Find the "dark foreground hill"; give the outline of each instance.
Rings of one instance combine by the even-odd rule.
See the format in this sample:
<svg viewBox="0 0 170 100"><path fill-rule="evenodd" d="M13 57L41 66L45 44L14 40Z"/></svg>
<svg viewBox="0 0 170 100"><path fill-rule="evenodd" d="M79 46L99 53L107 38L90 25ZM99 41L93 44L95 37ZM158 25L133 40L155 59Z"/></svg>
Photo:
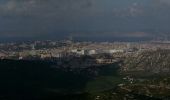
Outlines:
<svg viewBox="0 0 170 100"><path fill-rule="evenodd" d="M118 83L120 83L121 78L117 76L117 69L116 64L108 65L97 66L93 66L89 68L73 68L75 69L67 68L63 68L60 66L59 68L53 67L55 63L47 61L25 61L5 60L1 60L0 63L0 99L3 100L44 100L42 99L48 100L52 99L57 100L88 100L87 98L89 94L90 93L107 90L111 89L116 87Z"/></svg>

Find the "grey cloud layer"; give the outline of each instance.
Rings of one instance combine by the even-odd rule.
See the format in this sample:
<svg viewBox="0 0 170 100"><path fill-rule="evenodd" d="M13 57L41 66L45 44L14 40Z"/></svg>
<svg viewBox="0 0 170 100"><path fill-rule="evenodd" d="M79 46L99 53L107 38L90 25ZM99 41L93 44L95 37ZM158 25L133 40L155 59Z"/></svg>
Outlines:
<svg viewBox="0 0 170 100"><path fill-rule="evenodd" d="M4 0L4 3L2 4L0 4L0 12L3 14L24 14L28 13L26 14L31 14L33 15L38 13L39 14L52 13L69 10L74 9L74 10L78 9L82 9L83 7L87 8L85 7L90 7L92 5L92 1L90 0L6 0L6 1Z"/></svg>
<svg viewBox="0 0 170 100"><path fill-rule="evenodd" d="M37 15L41 14L44 15L57 14L61 14L61 16L64 12L68 13L71 12L75 13L76 12L80 13L80 12L84 13L93 12L91 13L107 12L112 13L116 15L121 16L131 15L131 16L144 14L150 11L149 13L153 12L154 8L159 14L159 10L164 10L168 11L167 8L170 8L170 1L168 0L142 0L144 1L138 0L128 0L130 1L124 0L105 0L107 1L99 0L1 0L4 1L4 2L0 4L0 9L1 15ZM105 5L101 3L105 3L106 1L110 7L109 8L111 9L107 9L107 4ZM120 7L118 7L116 5L117 3ZM129 3L128 2L131 2L131 4ZM110 1L110 5L109 3Z"/></svg>
<svg viewBox="0 0 170 100"><path fill-rule="evenodd" d="M153 33L155 32L160 33L166 33L170 32L169 25L170 27L170 0L1 0L0 5L0 34L8 34L8 36L22 35L26 36L31 35L29 36L33 36L36 34L47 34L51 33L57 35L55 36L60 36L62 31L64 33L70 32L72 33L77 32L81 32L85 33L87 32L91 33L96 32L103 32L103 33L107 32L115 34L120 33L125 36L129 35L129 32L133 32L137 34L137 32L142 32L139 34L145 34L150 32ZM139 36L141 35L136 35Z"/></svg>

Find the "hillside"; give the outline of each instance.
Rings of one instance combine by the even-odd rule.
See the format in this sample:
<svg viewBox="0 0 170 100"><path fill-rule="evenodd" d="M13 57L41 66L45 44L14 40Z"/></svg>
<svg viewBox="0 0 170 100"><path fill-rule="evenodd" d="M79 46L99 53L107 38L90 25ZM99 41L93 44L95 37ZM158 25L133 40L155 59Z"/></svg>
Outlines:
<svg viewBox="0 0 170 100"><path fill-rule="evenodd" d="M138 73L142 72L140 73L153 74L168 74L170 71L170 50L159 50L155 51L147 51L143 52L133 55L127 57L124 61L122 68L122 73L130 73L135 72L133 73Z"/></svg>

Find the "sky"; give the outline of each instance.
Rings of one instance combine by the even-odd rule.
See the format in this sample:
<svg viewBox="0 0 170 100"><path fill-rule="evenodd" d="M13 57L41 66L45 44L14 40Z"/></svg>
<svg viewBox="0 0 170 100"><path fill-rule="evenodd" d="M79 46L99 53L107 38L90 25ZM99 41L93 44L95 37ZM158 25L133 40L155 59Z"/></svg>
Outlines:
<svg viewBox="0 0 170 100"><path fill-rule="evenodd" d="M85 38L91 39L95 38L104 40L111 39L149 39L155 37L169 37L170 33L170 0L0 0L0 40L7 40L9 39L14 40L21 39L19 40L26 39L62 39L66 37L71 36L75 37L81 40Z"/></svg>

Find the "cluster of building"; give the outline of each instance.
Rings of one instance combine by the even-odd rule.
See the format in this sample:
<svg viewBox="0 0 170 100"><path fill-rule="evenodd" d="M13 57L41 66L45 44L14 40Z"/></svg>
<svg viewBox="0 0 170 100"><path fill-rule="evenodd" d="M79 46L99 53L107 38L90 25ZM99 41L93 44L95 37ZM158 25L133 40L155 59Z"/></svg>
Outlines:
<svg viewBox="0 0 170 100"><path fill-rule="evenodd" d="M105 54L113 55L118 53L119 54L123 54L125 55L130 53L134 53L141 52L147 50L156 50L161 48L162 49L170 49L170 43L159 43L155 42L143 43L139 43L119 42L112 42L114 43L106 42L99 42L101 43L93 42L82 42L62 41L35 41L33 42L13 43L7 43L5 44L1 43L0 46L0 58L3 59L37 59L56 58L60 58L68 56L82 56L87 55L89 56ZM103 62L103 60L99 59L98 60L99 62ZM107 62L112 62L115 60L109 60Z"/></svg>

